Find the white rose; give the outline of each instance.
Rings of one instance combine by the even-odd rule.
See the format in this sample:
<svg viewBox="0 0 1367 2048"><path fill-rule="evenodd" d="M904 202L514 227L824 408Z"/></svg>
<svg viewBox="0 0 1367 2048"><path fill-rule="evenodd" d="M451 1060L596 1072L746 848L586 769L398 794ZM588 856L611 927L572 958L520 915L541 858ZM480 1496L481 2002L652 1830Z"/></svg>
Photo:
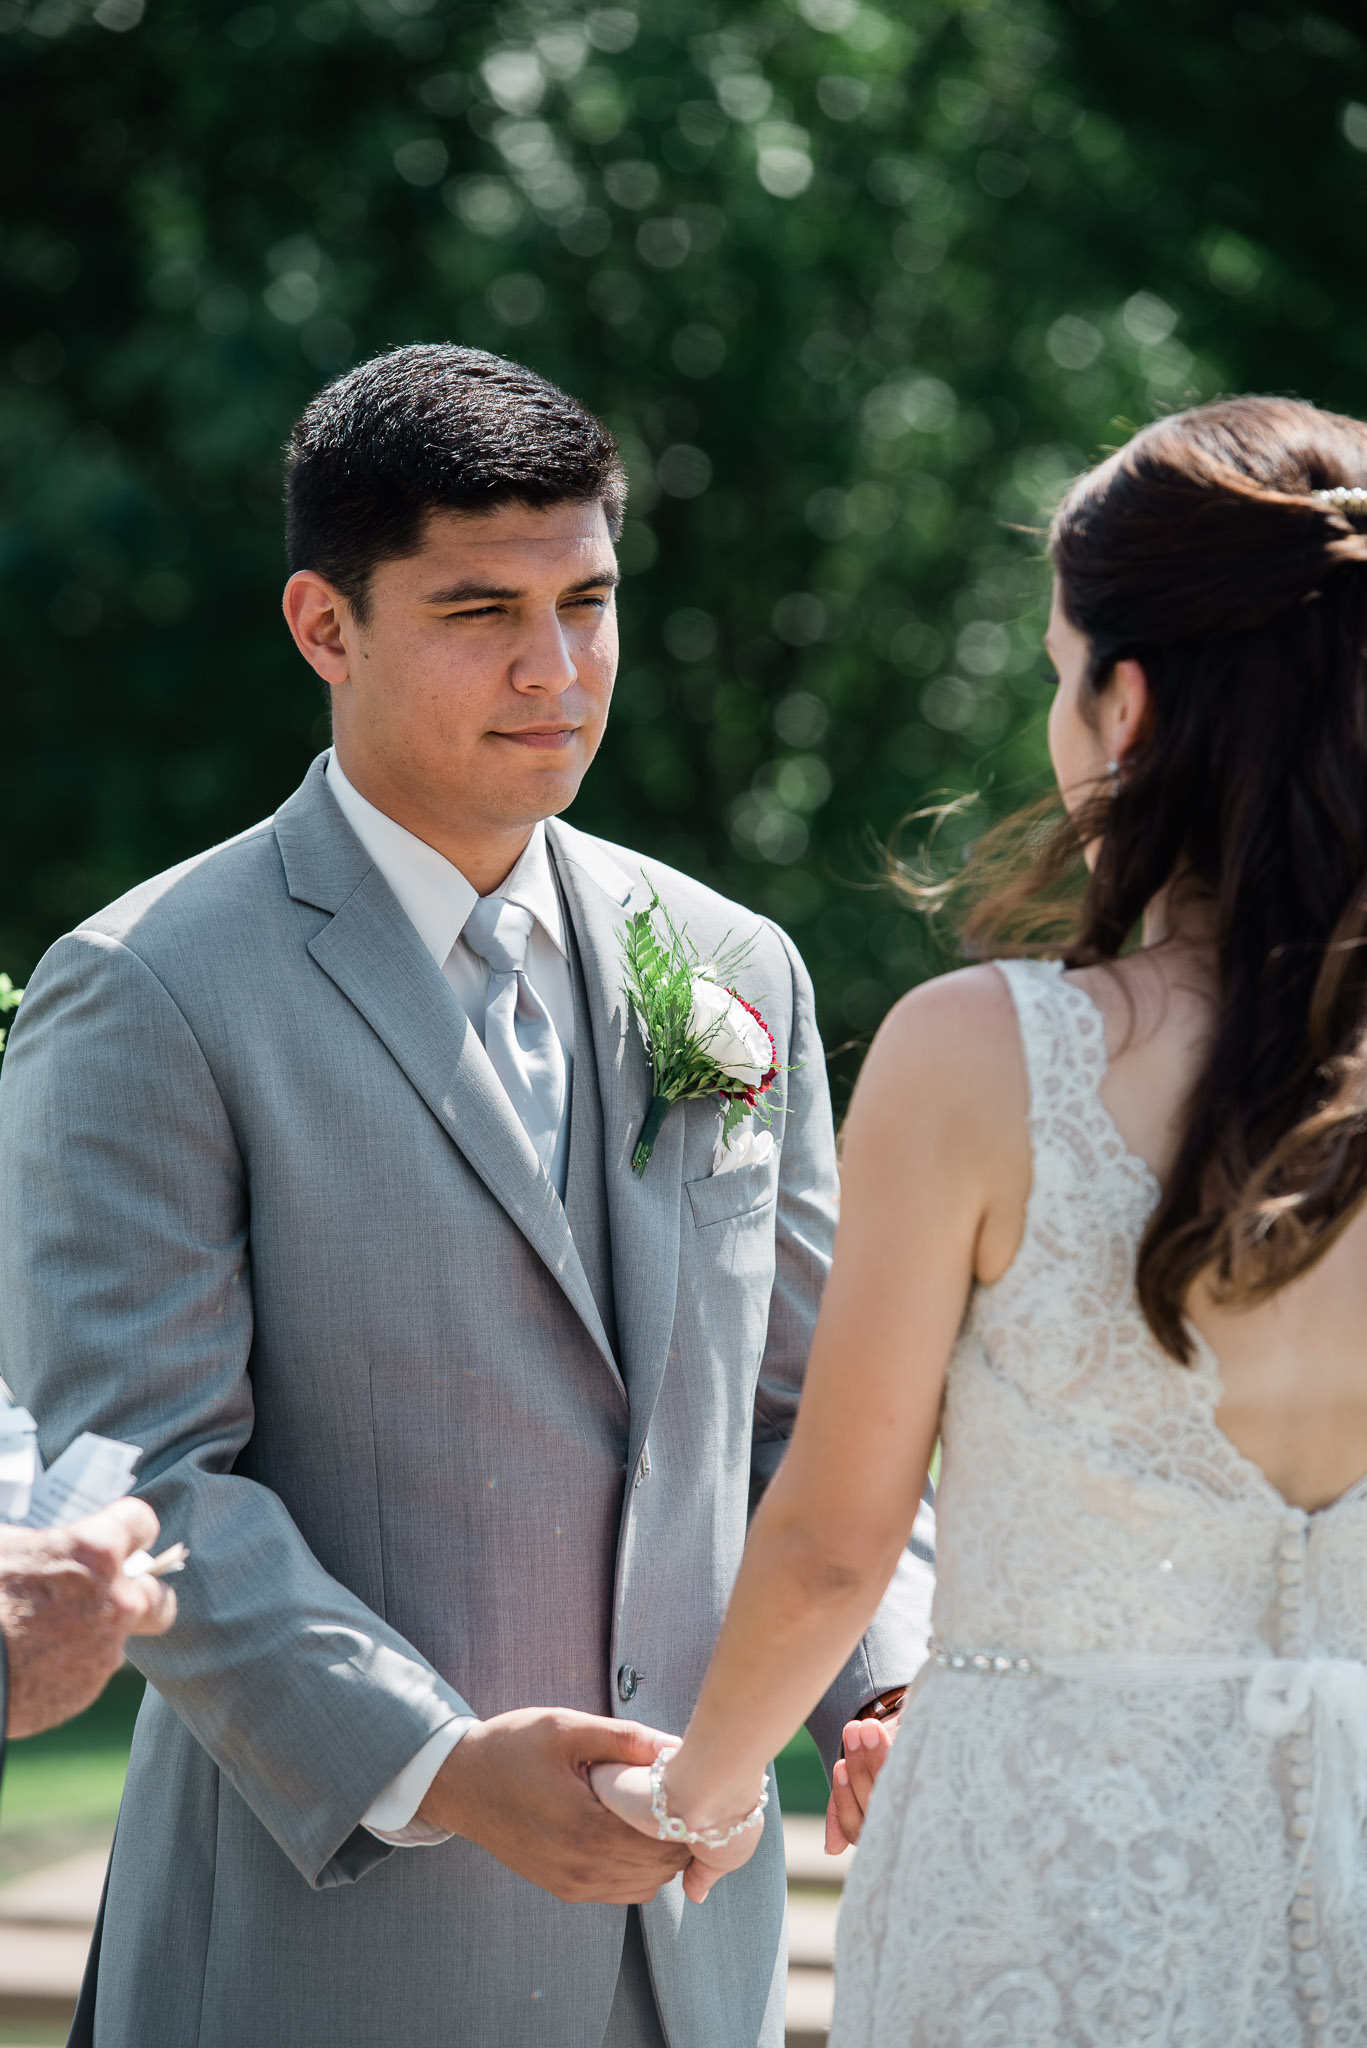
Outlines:
<svg viewBox="0 0 1367 2048"><path fill-rule="evenodd" d="M758 1088L773 1063L772 1044L765 1029L728 990L702 976L692 978L692 1002L689 1029L724 1076L742 1088Z"/></svg>

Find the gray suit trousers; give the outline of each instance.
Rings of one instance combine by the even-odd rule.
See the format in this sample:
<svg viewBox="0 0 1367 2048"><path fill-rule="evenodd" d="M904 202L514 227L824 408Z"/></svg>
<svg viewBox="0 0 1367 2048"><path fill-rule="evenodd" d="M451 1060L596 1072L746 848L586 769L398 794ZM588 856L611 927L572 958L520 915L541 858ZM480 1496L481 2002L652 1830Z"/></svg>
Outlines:
<svg viewBox="0 0 1367 2048"><path fill-rule="evenodd" d="M622 1960L614 1999L602 2048L667 2048L649 1972L639 1908L633 1907L628 1910Z"/></svg>

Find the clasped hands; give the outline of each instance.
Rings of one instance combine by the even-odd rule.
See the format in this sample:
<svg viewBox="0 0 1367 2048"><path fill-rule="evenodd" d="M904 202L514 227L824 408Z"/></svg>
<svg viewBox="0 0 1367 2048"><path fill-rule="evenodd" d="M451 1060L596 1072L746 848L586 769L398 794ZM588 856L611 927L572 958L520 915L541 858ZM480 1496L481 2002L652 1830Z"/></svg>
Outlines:
<svg viewBox="0 0 1367 2048"><path fill-rule="evenodd" d="M645 1903L682 1870L686 1896L700 1904L719 1877L747 1862L758 1844L761 1827L748 1830L719 1851L660 1840L650 1806L649 1770L660 1748L678 1738L638 1723L553 1708L530 1708L497 1715L472 1727L447 1757L419 1811L423 1821L476 1842L506 1866L566 1902ZM873 1784L890 1747L893 1724L856 1720L845 1728L845 1759L838 1764L826 1821L826 1847L833 1854L857 1840Z"/></svg>

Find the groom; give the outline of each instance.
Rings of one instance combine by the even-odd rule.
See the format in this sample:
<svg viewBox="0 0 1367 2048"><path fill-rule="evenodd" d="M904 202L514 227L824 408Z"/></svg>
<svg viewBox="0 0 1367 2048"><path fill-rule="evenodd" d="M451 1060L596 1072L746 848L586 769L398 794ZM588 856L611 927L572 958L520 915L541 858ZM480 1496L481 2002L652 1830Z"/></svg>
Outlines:
<svg viewBox="0 0 1367 2048"><path fill-rule="evenodd" d="M777 1824L752 1863L699 1910L681 1899L682 1850L631 1834L592 1799L586 1772L600 1758L644 1759L687 1720L740 1557L750 1496L775 1470L790 1431L834 1226L837 1168L809 979L782 933L690 879L560 823L601 741L617 663L614 545L626 484L611 438L579 405L530 372L474 350L404 348L350 372L308 407L289 446L289 629L332 695L334 745L272 819L136 890L56 945L31 979L0 1084L0 1371L42 1419L49 1453L88 1427L144 1446L142 1491L189 1554L175 1632L135 1653L149 1677L79 2029L100 2048L455 2048L777 2048L783 2037L783 1853ZM767 1019L786 1075L773 1142L728 1171L715 1100L673 1108L642 1179L629 1162L651 1095L649 1067L620 986L623 921L655 891L705 956L748 942L740 994ZM909 1556L871 1630L811 1723L829 1761L844 1721L921 1661L924 1569Z"/></svg>

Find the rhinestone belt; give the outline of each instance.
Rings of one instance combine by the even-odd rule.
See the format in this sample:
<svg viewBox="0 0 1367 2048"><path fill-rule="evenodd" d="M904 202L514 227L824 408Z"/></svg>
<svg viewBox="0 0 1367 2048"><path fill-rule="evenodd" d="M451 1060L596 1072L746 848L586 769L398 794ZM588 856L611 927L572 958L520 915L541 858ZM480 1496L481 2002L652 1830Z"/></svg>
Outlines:
<svg viewBox="0 0 1367 2048"><path fill-rule="evenodd" d="M1034 1675L1037 1668L1036 1661L1027 1656L1014 1656L1000 1652L976 1652L952 1651L933 1635L928 1641L928 1652L930 1660L944 1668L958 1671L967 1670L988 1674L1026 1676Z"/></svg>

